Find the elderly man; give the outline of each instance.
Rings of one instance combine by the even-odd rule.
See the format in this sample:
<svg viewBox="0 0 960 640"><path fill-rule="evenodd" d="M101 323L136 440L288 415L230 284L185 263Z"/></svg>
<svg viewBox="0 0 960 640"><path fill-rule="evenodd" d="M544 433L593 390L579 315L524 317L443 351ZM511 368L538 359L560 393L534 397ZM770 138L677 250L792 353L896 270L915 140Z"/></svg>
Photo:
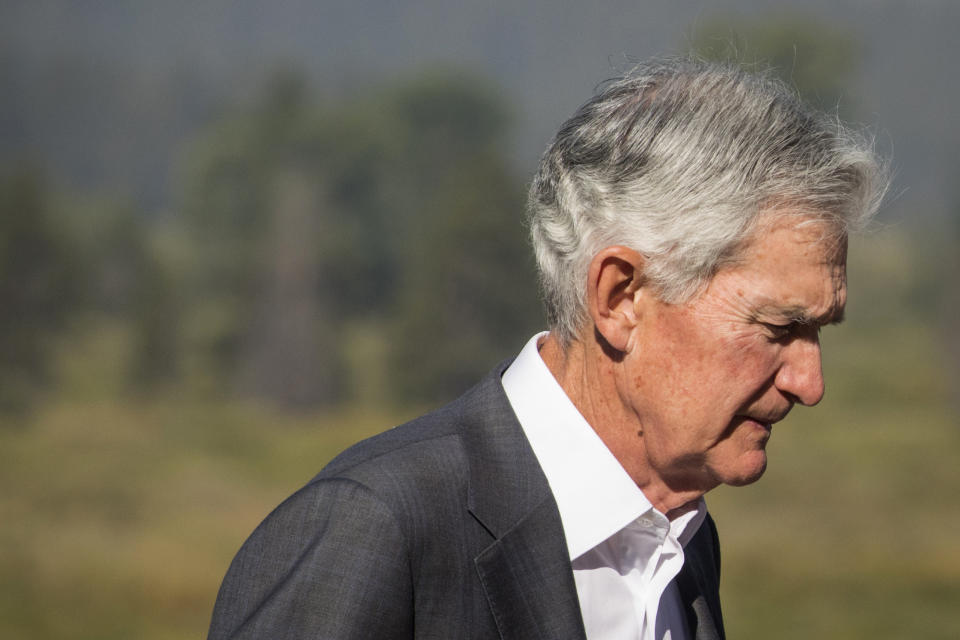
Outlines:
<svg viewBox="0 0 960 640"><path fill-rule="evenodd" d="M529 196L529 221L551 327L451 405L348 449L269 516L246 542L227 573L215 609L209 638L388 638L637 639L724 638L718 591L720 562L717 535L702 495L719 484L744 485L762 476L771 429L796 403L814 405L822 395L819 328L841 320L846 297L845 264L847 234L874 213L884 186L879 164L867 146L832 120L806 110L782 84L728 67L684 60L641 65L627 78L611 83L564 124L544 156Z"/></svg>

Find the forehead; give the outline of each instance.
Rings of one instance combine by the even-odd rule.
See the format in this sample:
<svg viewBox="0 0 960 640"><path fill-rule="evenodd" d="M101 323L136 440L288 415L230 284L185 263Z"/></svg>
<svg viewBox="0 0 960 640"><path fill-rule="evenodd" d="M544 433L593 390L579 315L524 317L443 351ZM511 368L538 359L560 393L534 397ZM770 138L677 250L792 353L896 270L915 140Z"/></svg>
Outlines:
<svg viewBox="0 0 960 640"><path fill-rule="evenodd" d="M761 215L755 224L753 231L738 253L737 264L753 262L770 267L788 262L793 266L804 264L818 264L841 267L846 267L847 237L837 224L823 219L775 210Z"/></svg>
<svg viewBox="0 0 960 640"><path fill-rule="evenodd" d="M718 273L708 289L718 287L732 289L731 293L749 303L759 314L768 313L800 320L831 322L840 320L846 298L846 237L831 224L814 218L785 215L773 215L760 221L748 242L744 244L734 264Z"/></svg>

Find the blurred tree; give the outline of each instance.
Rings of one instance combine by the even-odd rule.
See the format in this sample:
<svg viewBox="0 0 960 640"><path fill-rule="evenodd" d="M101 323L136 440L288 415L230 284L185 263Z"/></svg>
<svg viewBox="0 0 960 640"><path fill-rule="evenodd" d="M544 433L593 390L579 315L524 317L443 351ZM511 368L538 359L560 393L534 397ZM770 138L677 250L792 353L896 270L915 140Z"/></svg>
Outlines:
<svg viewBox="0 0 960 640"><path fill-rule="evenodd" d="M305 84L295 73L278 73L267 89L257 108L215 128L199 145L190 174L185 209L190 233L195 242L198 279L195 286L200 332L197 339L218 374L229 387L290 406L333 402L341 397L343 376L339 334L344 320L363 307L368 313L384 306L382 292L389 283L389 263L377 221L382 209L375 201L380 191L374 183L382 145L372 133L375 129L349 109L324 109L309 102Z"/></svg>
<svg viewBox="0 0 960 640"><path fill-rule="evenodd" d="M293 405L309 405L332 400L339 396L341 381L336 327L323 325L328 319L332 295L317 289L322 276L321 261L315 241L331 217L321 198L322 186L299 166L277 167L273 186L271 228L262 250L266 258L253 310L252 323L244 340L242 355L243 365L241 384L245 390Z"/></svg>
<svg viewBox="0 0 960 640"><path fill-rule="evenodd" d="M949 359L950 390L954 411L960 415L960 331L956 330L960 314L960 287L956 284L960 276L960 255L956 249L960 244L960 197L957 197L954 212L954 216L947 221L947 230L945 234L947 248L940 254L945 256L943 272L939 276L939 283L942 287L944 300L941 306L941 328Z"/></svg>
<svg viewBox="0 0 960 640"><path fill-rule="evenodd" d="M296 75L279 74L256 109L218 127L199 143L188 178L185 215L196 249L196 336L230 387L288 405L327 403L344 398L362 378L390 380L405 400L449 395L491 365L491 354L510 352L518 327L528 330L538 308L520 220L522 196L501 152L507 114L485 85L454 74L432 74L379 95L333 106L313 103Z"/></svg>
<svg viewBox="0 0 960 640"><path fill-rule="evenodd" d="M848 118L855 110L853 83L860 61L860 47L853 33L832 24L807 16L786 14L772 17L743 20L719 16L699 22L690 37L690 47L693 53L708 59L736 62L752 68L770 66L786 81L795 87L806 100L824 110L835 111Z"/></svg>
<svg viewBox="0 0 960 640"><path fill-rule="evenodd" d="M57 224L50 208L43 182L35 172L24 171L0 179L0 410L24 410L36 394L50 379L49 359L51 343L78 301L78 265L69 239Z"/></svg>
<svg viewBox="0 0 960 640"><path fill-rule="evenodd" d="M295 131L303 126L304 99L302 83L292 75L277 78L254 113L241 116L220 125L204 140L195 156L185 207L198 279L194 284L194 302L207 322L202 325L201 345L208 353L219 377L225 377L232 386L242 385L252 392L269 394L273 389L258 389L257 384L269 384L270 376L278 374L275 365L268 366L274 351L283 350L288 337L282 332L273 336L272 326L258 318L270 318L269 304L277 304L276 314L287 314L291 309L283 305L284 296L261 295L261 291L273 284L268 275L284 280L290 269L274 268L281 258L282 247L272 244L274 200L272 190L276 165L289 149ZM294 216L279 215L281 226L306 217L298 210ZM262 376L253 376L243 359L244 355L254 360L253 370L263 369ZM281 230L281 236L298 236L304 229ZM272 336L285 343L273 350ZM312 203L299 203L292 208L299 209ZM299 279L309 279L309 273Z"/></svg>
<svg viewBox="0 0 960 640"><path fill-rule="evenodd" d="M540 326L537 288L519 215L523 199L520 188L501 164L488 157L480 156L442 177L423 213L432 223L425 226L405 257L406 277L400 288L396 318L391 335L395 390L402 398L431 402L449 399L475 382L480 374L519 349L523 339Z"/></svg>
<svg viewBox="0 0 960 640"><path fill-rule="evenodd" d="M140 226L131 241L131 247L129 267L135 284L128 294L128 308L126 314L132 330L132 343L126 368L128 373L128 388L135 393L155 392L178 381L181 374L181 323L182 317L180 295L170 271L170 266L163 261L152 243L152 234Z"/></svg>
<svg viewBox="0 0 960 640"><path fill-rule="evenodd" d="M522 222L523 191L507 166L503 153L508 116L493 90L474 79L442 73L430 75L400 89L395 98L405 161L396 163L408 192L402 200L409 209L402 247L398 247L403 278L398 289L397 309L391 333L393 378L396 382L395 390L402 398L436 403L465 390L498 360L516 352L523 340L540 325L536 283Z"/></svg>
<svg viewBox="0 0 960 640"><path fill-rule="evenodd" d="M82 301L84 310L95 315L97 320L108 320L129 328L131 341L125 362L120 363L127 390L137 393L152 391L177 379L180 373L180 315L179 302L170 266L164 262L154 244L155 230L135 208L100 198L74 205L64 220L77 251L78 261L83 264Z"/></svg>

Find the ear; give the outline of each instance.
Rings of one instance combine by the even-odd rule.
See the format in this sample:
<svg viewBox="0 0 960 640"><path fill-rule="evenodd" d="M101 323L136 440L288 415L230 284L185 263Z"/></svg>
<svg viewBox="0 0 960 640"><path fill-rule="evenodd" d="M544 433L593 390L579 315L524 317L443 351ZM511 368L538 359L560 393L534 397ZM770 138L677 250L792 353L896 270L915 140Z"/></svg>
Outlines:
<svg viewBox="0 0 960 640"><path fill-rule="evenodd" d="M587 306L595 328L611 347L622 352L627 351L633 331L639 320L636 297L643 283L643 272L644 260L641 254L634 250L617 245L605 248L592 259L588 273Z"/></svg>

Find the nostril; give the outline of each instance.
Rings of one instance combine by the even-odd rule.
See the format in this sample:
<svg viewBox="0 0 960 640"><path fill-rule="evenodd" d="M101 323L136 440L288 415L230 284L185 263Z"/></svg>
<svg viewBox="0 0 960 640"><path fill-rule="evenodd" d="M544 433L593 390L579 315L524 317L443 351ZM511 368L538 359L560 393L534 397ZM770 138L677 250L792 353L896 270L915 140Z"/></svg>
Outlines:
<svg viewBox="0 0 960 640"><path fill-rule="evenodd" d="M777 388L793 402L808 406L813 406L820 402L824 394L824 382L821 366L819 348L804 353L795 353L784 361L777 373L774 381Z"/></svg>

